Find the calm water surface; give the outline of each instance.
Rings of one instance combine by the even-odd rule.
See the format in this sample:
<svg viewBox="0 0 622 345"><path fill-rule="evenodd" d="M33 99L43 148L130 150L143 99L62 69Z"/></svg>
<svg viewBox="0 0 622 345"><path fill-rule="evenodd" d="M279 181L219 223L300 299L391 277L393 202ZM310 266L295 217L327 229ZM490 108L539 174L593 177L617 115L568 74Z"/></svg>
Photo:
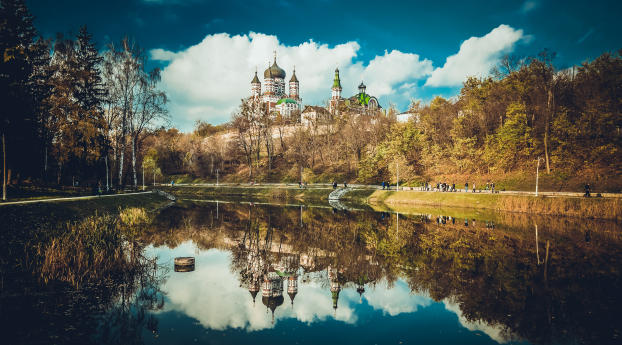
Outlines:
<svg viewBox="0 0 622 345"><path fill-rule="evenodd" d="M332 208L208 202L183 202L158 212L153 225L142 232L140 249L152 267L124 281L71 289L47 285L33 286L19 294L6 287L2 298L2 321L11 343L64 343L76 340L97 343L189 344L261 344L274 343L315 344L621 344L622 283L620 278L622 238L619 224L561 218L541 218L515 214L469 215L457 210L442 213L428 210L406 215L368 211L336 210ZM174 257L194 256L195 267L181 269L174 266Z"/></svg>

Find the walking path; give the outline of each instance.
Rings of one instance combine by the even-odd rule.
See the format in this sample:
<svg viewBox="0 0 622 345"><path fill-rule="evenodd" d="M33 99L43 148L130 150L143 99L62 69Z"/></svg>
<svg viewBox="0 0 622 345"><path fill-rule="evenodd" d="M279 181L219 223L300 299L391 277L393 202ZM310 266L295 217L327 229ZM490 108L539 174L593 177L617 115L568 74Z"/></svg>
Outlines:
<svg viewBox="0 0 622 345"><path fill-rule="evenodd" d="M298 183L271 183L249 184L225 183L221 183L217 185L214 183L174 183L178 187L216 187L239 188L261 188L266 187L299 189ZM584 194L580 192L544 192L540 191L537 196L558 197L583 197ZM382 189L379 185L348 184L348 191L354 189ZM535 192L525 191L495 191L499 194L504 195L530 195L535 196ZM332 189L332 184L328 183L318 183L316 184L308 184L306 188L315 189ZM400 186L398 190L402 191L426 193L438 193L434 191L422 191L420 187L404 187ZM603 198L622 198L622 193L600 193ZM473 194L493 194L488 191L481 190ZM455 193L465 193L462 188ZM160 186L170 186L170 184L157 184ZM592 197L596 197L597 192L592 192ZM342 196L346 192L342 192L336 199ZM395 187L392 187L389 191L395 191ZM342 188L335 191L344 190ZM442 192L445 193L452 193L454 192ZM472 193L470 190L468 193Z"/></svg>
<svg viewBox="0 0 622 345"><path fill-rule="evenodd" d="M98 195L85 196L75 197L55 198L43 199L29 200L8 202L0 203L0 206L13 205L18 205L25 204L46 202L69 201L79 200L94 199L109 197L115 197L133 195L145 194L150 193L154 193L151 191L147 191L143 192L139 192L118 194L101 195L97 196Z"/></svg>

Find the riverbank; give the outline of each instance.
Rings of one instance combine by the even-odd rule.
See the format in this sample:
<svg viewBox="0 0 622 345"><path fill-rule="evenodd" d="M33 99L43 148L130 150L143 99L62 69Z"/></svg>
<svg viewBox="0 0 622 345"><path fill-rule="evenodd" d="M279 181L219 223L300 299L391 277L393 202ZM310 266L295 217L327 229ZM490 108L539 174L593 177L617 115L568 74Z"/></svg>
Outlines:
<svg viewBox="0 0 622 345"><path fill-rule="evenodd" d="M295 185L273 185L243 186L228 185L226 186L201 186L184 185L180 186L159 186L158 188L164 191L172 194L181 199L216 199L224 201L236 201L240 200L260 202L269 201L278 203L295 201L305 203L324 203L328 201L329 194L333 191L332 187L324 187L300 188Z"/></svg>
<svg viewBox="0 0 622 345"><path fill-rule="evenodd" d="M15 204L5 204L0 207L0 223L9 228L13 227L26 228L40 228L44 225L52 225L61 222L73 221L96 214L117 213L122 209L133 207L142 208L149 210L157 209L166 205L171 202L165 196L154 193L142 193L140 194L122 194L105 197L89 197L82 199L72 200L72 198L57 201L41 200L35 203Z"/></svg>
<svg viewBox="0 0 622 345"><path fill-rule="evenodd" d="M493 211L526 213L544 215L564 216L599 219L622 220L622 198L611 198L593 197L589 198L570 196L545 196L492 194L484 193L465 193L457 192L453 193L408 191L390 191L376 190L371 193L355 192L359 195L351 195L361 202L384 205L401 207L409 205L417 205L441 207L454 207L484 209Z"/></svg>
<svg viewBox="0 0 622 345"><path fill-rule="evenodd" d="M410 207L459 208L474 210L480 210L485 213L494 212L512 212L544 215L616 220L622 220L622 197L598 197L586 198L561 194L554 195L550 194L540 196L515 194L461 193L424 192L411 190L390 191L377 189L372 187L356 187L343 196L340 201L361 206L370 206L375 209L398 211L402 212ZM333 189L329 187L314 187L301 189L296 186L278 185L238 186L186 186L162 187L162 189L182 199L216 199L226 201L236 201L241 199L258 202L266 201L277 202L328 203L328 196Z"/></svg>

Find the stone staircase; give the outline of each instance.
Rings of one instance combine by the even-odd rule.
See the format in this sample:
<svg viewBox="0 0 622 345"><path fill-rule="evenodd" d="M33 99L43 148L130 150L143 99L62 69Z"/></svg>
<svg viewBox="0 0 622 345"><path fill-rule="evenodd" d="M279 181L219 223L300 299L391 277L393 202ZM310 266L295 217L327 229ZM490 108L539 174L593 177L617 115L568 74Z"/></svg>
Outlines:
<svg viewBox="0 0 622 345"><path fill-rule="evenodd" d="M348 192L352 190L352 188L340 188L332 191L329 195L328 199L329 199L330 202L331 200L336 201L340 200L340 198Z"/></svg>

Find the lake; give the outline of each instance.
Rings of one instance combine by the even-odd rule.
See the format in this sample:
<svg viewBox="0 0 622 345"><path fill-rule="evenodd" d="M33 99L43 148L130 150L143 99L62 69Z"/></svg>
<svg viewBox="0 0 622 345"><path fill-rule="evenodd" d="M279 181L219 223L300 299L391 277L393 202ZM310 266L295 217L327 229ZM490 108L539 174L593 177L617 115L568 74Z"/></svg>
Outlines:
<svg viewBox="0 0 622 345"><path fill-rule="evenodd" d="M25 278L14 272L3 272L1 307L3 333L10 344L35 343L238 344L256 343L327 344L621 344L622 316L622 228L619 223L558 217L538 217L521 214L477 213L470 210L411 209L407 214L343 207L204 201L183 201L153 213L149 226L142 228L132 251L142 264L119 278L93 281L78 287L55 281ZM175 257L194 257L194 266L175 266ZM21 255L17 245L2 257Z"/></svg>

